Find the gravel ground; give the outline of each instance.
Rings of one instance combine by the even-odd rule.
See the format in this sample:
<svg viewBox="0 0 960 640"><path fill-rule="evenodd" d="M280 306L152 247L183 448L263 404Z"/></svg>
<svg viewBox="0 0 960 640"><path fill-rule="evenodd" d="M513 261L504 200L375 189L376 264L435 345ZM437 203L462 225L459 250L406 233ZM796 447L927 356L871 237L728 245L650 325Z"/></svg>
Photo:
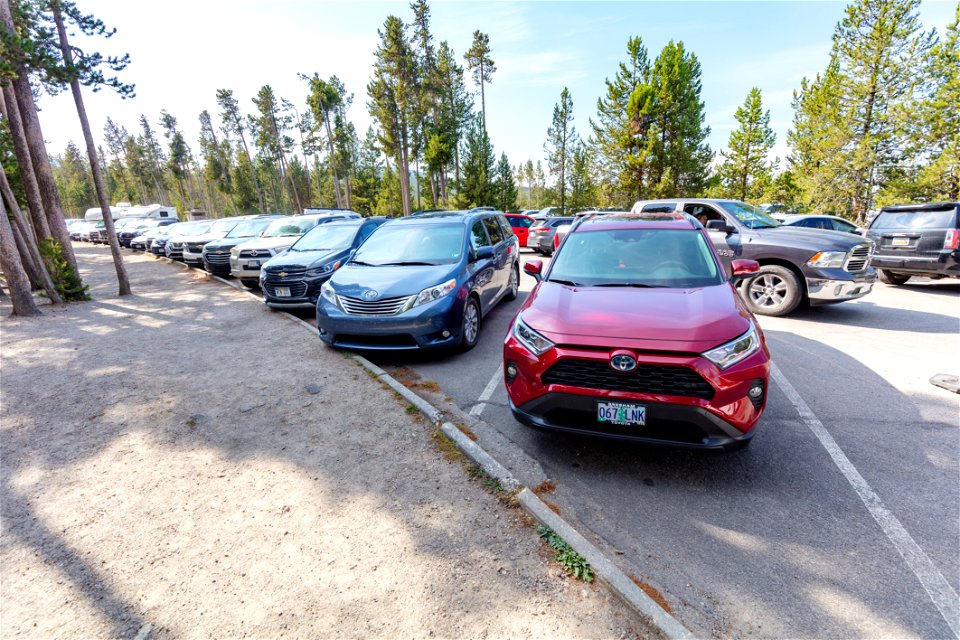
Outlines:
<svg viewBox="0 0 960 640"><path fill-rule="evenodd" d="M0 319L2 353L0 599L0 637L132 637L149 629L149 637L631 637L648 633L639 619L602 588L568 579L520 512L503 505L466 474L464 464L439 450L431 429L353 362L241 292L144 255L126 255L135 296L118 298L108 248L76 246L94 302L47 309L41 319Z"/></svg>

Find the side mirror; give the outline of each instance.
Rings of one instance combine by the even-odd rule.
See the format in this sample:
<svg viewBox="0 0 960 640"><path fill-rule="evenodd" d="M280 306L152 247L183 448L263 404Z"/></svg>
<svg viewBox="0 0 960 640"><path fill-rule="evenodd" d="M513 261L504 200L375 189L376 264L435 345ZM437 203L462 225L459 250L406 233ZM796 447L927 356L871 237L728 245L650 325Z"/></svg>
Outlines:
<svg viewBox="0 0 960 640"><path fill-rule="evenodd" d="M738 259L732 261L731 266L732 273L731 280L737 280L742 279L748 276L756 273L759 269L759 262L752 260Z"/></svg>
<svg viewBox="0 0 960 640"><path fill-rule="evenodd" d="M737 230L734 227L728 224L723 220L709 220L705 228L709 231L719 231L729 235Z"/></svg>
<svg viewBox="0 0 960 640"><path fill-rule="evenodd" d="M542 277L543 262L540 260L532 260L525 263L523 267L525 273L532 276L538 283Z"/></svg>
<svg viewBox="0 0 960 640"><path fill-rule="evenodd" d="M479 248L475 251L474 260L478 261L480 260L489 259L494 257L494 249L488 246L484 246Z"/></svg>

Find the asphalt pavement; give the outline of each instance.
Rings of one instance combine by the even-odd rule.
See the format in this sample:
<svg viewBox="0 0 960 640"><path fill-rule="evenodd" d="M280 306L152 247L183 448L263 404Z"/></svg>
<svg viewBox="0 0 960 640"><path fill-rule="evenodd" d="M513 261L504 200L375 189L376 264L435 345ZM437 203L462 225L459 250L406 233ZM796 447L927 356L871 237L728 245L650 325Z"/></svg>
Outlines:
<svg viewBox="0 0 960 640"><path fill-rule="evenodd" d="M481 445L530 487L550 478L557 488L545 498L627 572L661 594L675 616L697 635L731 637L958 637L960 559L960 397L928 382L937 373L957 374L960 360L960 283L954 280L932 282L919 279L903 287L881 285L862 300L799 311L787 318L760 318L777 369L765 413L751 446L742 452L717 454L666 449L532 431L513 420L501 379L502 339L523 298L499 306L486 317L478 347L465 354L376 355L370 358L385 368L410 367L423 379L438 382L453 411L483 419L474 429ZM532 290L533 280L524 274L522 291ZM523 261L537 257L524 251Z"/></svg>

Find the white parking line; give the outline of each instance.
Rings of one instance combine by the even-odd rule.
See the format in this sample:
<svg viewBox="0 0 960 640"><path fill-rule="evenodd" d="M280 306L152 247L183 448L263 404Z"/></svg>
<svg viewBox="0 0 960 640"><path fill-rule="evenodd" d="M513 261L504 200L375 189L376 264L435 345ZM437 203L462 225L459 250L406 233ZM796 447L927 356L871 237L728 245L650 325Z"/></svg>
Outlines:
<svg viewBox="0 0 960 640"><path fill-rule="evenodd" d="M918 579L949 626L955 636L960 637L960 598L933 563L897 519L883 504L881 500L854 466L824 426L775 364L771 363L771 376L792 403L803 421L817 438L856 492L868 510Z"/></svg>
<svg viewBox="0 0 960 640"><path fill-rule="evenodd" d="M503 364L501 363L494 375L490 380L479 397L477 404L472 407L469 413L472 416L479 417L483 411L488 401L495 391L503 376Z"/></svg>

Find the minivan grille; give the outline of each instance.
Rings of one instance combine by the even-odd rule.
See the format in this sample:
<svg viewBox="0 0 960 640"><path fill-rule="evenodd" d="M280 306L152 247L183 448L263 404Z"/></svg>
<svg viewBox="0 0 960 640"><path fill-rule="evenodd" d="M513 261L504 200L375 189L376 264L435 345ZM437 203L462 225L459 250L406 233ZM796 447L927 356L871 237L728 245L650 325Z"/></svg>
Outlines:
<svg viewBox="0 0 960 640"><path fill-rule="evenodd" d="M859 272L865 270L868 264L871 252L871 245L867 244L862 244L855 247L849 252L844 269L849 272Z"/></svg>
<svg viewBox="0 0 960 640"><path fill-rule="evenodd" d="M710 399L714 396L714 388L694 370L685 366L640 364L632 372L615 372L606 361L568 358L559 361L544 373L542 379L544 384L557 384L584 388L691 397Z"/></svg>
<svg viewBox="0 0 960 640"><path fill-rule="evenodd" d="M353 315L380 316L388 316L397 315L406 304L410 300L411 296L397 297L371 301L362 300L354 298L342 296L338 296L339 303L346 313Z"/></svg>

